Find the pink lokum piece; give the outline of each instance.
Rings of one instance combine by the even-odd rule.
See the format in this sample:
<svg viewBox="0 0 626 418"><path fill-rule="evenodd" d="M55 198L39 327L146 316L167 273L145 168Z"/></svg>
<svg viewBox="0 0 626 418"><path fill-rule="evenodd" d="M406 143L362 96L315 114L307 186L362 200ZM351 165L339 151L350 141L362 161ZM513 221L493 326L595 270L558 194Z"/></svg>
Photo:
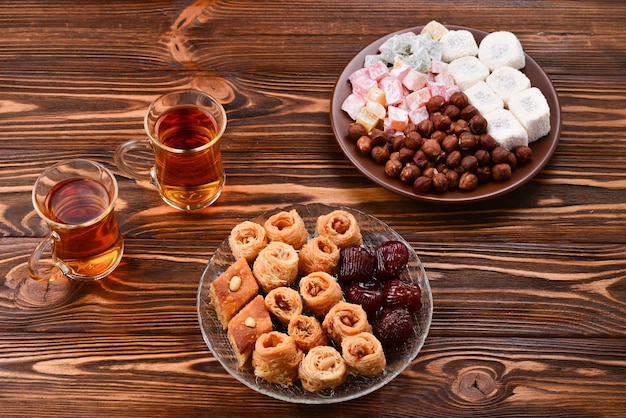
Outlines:
<svg viewBox="0 0 626 418"><path fill-rule="evenodd" d="M445 84L439 82L433 81L428 81L427 84L428 89L430 90L431 96L435 96L439 95L440 96L445 97L447 88Z"/></svg>
<svg viewBox="0 0 626 418"><path fill-rule="evenodd" d="M407 125L409 120L409 116L407 111L398 107L394 106L388 106L387 110L387 114L389 121L389 127L398 131L402 131Z"/></svg>
<svg viewBox="0 0 626 418"><path fill-rule="evenodd" d="M421 121L429 118L429 114L427 108L423 106L417 109L409 111L409 118L411 122L417 125Z"/></svg>
<svg viewBox="0 0 626 418"><path fill-rule="evenodd" d="M403 87L401 81L394 77L390 75L380 80L379 86L385 93L387 105L395 105L403 101L404 97Z"/></svg>
<svg viewBox="0 0 626 418"><path fill-rule="evenodd" d="M347 113L351 118L352 120L356 120L361 110L365 105L365 99L353 93L348 95L342 104L341 109Z"/></svg>
<svg viewBox="0 0 626 418"><path fill-rule="evenodd" d="M410 91L415 91L422 88L426 85L426 81L428 80L428 75L413 69L411 69L405 76L402 80L403 85Z"/></svg>
<svg viewBox="0 0 626 418"><path fill-rule="evenodd" d="M377 85L376 81L371 79L366 75L363 74L350 81L352 82L352 92L360 96L365 97L368 92L372 87Z"/></svg>
<svg viewBox="0 0 626 418"><path fill-rule="evenodd" d="M436 60L432 60L431 63L430 72L434 74L447 74L448 72L448 63L446 63L442 61Z"/></svg>
<svg viewBox="0 0 626 418"><path fill-rule="evenodd" d="M430 91L428 87L424 87L407 95L405 99L407 107L410 111L415 110L423 106L431 97Z"/></svg>
<svg viewBox="0 0 626 418"><path fill-rule="evenodd" d="M407 64L403 62L401 62L393 67L390 71L390 74L394 76L401 81L402 81L408 72L411 71L411 67Z"/></svg>
<svg viewBox="0 0 626 418"><path fill-rule="evenodd" d="M365 68L369 77L370 78L376 81L380 81L381 79L389 74L389 70L387 66L383 61L377 61Z"/></svg>

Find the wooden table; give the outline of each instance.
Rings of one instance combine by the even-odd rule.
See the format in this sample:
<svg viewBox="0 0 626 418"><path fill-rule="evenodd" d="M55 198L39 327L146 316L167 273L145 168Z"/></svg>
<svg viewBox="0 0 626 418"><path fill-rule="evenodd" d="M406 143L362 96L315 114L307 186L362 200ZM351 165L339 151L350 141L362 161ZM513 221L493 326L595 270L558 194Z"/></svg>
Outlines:
<svg viewBox="0 0 626 418"><path fill-rule="evenodd" d="M0 416L324 416L619 416L626 412L626 33L626 4L618 1L487 1L274 1L3 2L0 11ZM212 356L200 333L196 309L197 284L210 256L235 224L277 207L317 202L349 206L380 218L407 239L425 264L434 296L433 324L421 353L403 373L385 387L358 400L326 406L306 406L274 400L247 388L229 375ZM563 120L559 145L548 165L529 183L515 192L485 202L460 206L430 204L402 197L372 183L345 158L331 130L329 111L334 82L353 54L387 33L433 20L489 31L510 30L518 35L527 53L543 67L559 95ZM114 149L125 140L144 137L142 120L148 104L160 94L183 86L204 89L218 97L227 109L229 123L223 146L227 182L222 197L208 209L183 213L164 204L153 189L122 176L113 162ZM48 230L33 210L30 195L35 178L53 162L78 156L101 162L116 173L121 191L116 211L127 246L122 263L112 275L98 282L40 284L27 278L27 258Z"/></svg>

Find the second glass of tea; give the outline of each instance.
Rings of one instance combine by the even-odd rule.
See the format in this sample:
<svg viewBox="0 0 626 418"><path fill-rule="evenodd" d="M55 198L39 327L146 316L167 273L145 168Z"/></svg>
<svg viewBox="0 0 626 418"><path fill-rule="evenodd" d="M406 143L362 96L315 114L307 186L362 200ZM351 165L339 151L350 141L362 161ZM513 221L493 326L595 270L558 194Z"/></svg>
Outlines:
<svg viewBox="0 0 626 418"><path fill-rule="evenodd" d="M149 139L130 140L116 149L115 158L116 164L126 174L138 180L147 180L155 185L164 201L175 208L183 210L201 209L213 203L221 194L225 180L220 148L221 139L226 127L227 119L224 108L215 98L201 91L191 89L174 91L158 97L149 107L143 124ZM137 162L131 162L130 158L132 151L151 149L154 155L154 164L150 170L142 170Z"/></svg>

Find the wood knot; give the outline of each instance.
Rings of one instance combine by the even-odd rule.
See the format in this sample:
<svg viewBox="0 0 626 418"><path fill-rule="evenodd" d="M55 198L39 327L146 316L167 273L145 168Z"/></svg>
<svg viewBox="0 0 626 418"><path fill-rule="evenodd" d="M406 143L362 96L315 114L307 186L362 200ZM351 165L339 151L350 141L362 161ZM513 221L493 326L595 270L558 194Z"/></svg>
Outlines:
<svg viewBox="0 0 626 418"><path fill-rule="evenodd" d="M462 372L457 379L454 389L458 396L467 401L478 403L493 397L497 394L498 389L498 385L495 379L496 375L494 371L489 369L473 368Z"/></svg>

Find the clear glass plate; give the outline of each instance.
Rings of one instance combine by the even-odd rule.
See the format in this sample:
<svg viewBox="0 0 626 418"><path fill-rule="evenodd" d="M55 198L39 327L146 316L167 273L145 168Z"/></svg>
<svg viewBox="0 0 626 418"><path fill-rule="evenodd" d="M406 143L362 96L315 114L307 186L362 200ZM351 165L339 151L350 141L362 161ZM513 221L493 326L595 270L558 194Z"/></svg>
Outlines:
<svg viewBox="0 0 626 418"><path fill-rule="evenodd" d="M422 292L422 308L416 316L413 336L397 350L386 354L387 360L387 367L384 373L375 378L350 375L344 384L336 388L313 393L304 390L298 382L291 387L285 387L268 382L255 376L252 369L240 369L237 364L237 360L213 308L209 302L209 290L211 282L221 275L235 260L230 250L227 237L216 250L202 275L199 285L197 299L197 307L200 327L205 341L215 357L230 374L245 385L258 392L274 398L294 403L315 404L326 404L340 402L357 398L379 389L396 377L413 361L422 347L429 330L432 317L433 306L431 290L423 265L415 252L411 251L408 265L403 274L403 279L419 285ZM321 204L295 205L271 210L252 220L261 224L274 213L296 209L304 221L311 237L315 235L315 226L317 218L336 209L342 209L348 211L354 215L360 227L364 241L364 246L372 250L377 244L390 240L398 240L404 242L408 248L413 248L398 233L381 221L367 214L345 207L338 207Z"/></svg>

